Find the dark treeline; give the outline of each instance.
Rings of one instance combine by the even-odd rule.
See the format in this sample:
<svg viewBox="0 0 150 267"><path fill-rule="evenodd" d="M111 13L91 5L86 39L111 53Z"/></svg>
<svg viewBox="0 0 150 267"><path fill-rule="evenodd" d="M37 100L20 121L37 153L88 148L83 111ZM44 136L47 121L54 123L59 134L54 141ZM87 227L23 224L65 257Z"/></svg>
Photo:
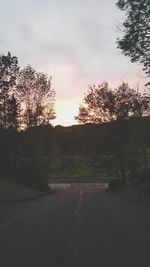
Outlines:
<svg viewBox="0 0 150 267"><path fill-rule="evenodd" d="M60 148L63 154L76 154L80 155L85 156L89 155L92 162L94 168L98 168L99 173L103 172L107 173L109 178L118 178L125 182L132 182L136 181L139 176L140 172L147 171L150 166L150 143L149 139L150 133L150 117L145 117L141 118L132 118L128 120L124 120L100 124L94 124L78 125L65 128L58 125L55 130L55 137ZM96 160L98 157L98 162Z"/></svg>
<svg viewBox="0 0 150 267"><path fill-rule="evenodd" d="M150 134L150 117L145 117L143 118L132 118L128 120L100 124L94 124L78 125L67 127L58 126L54 128L49 125L44 125L31 127L23 131L17 132L13 129L0 128L0 145L1 149L0 160L1 179L13 179L30 186L45 191L47 187L48 180L53 172L51 164L52 159L56 158L62 159L63 166L57 166L61 171L71 163L71 158L77 156L81 158L88 157L89 161L88 164L91 164L96 173L99 173L99 177L101 177L101 173L105 173L109 179L119 178L121 181L129 183L134 182L145 183L145 179L144 173L148 172L150 165L150 142L149 138ZM67 161L63 161L66 157Z"/></svg>
<svg viewBox="0 0 150 267"><path fill-rule="evenodd" d="M92 179L95 175L100 178L105 174L110 180L118 178L122 183L136 183L143 184L148 182L144 177L149 177L150 140L149 142L150 130L149 104L150 102L149 93L143 92L130 88L128 84L122 83L117 89L111 89L106 82L96 86L90 86L88 91L85 95L83 103L79 108L79 113L75 118L83 125L78 125L67 127L57 126L52 128L51 121L55 118L54 103L55 92L51 86L51 79L46 74L37 72L30 66L20 69L17 58L8 53L6 56L0 55L0 179L5 179L14 180L43 191L48 190L48 180L55 174L62 173L67 174L63 171L68 169L68 173L80 175L79 168L86 164L87 171L83 175L89 175Z"/></svg>
<svg viewBox="0 0 150 267"><path fill-rule="evenodd" d="M47 190L47 171L48 166L47 159L51 149L51 144L52 140L51 135L51 120L55 119L54 102L55 92L51 86L51 77L49 77L44 73L36 71L29 65L22 69L19 66L17 57L11 55L8 51L8 55L0 55L0 175L1 179L17 180L18 181L34 187L41 190Z"/></svg>
<svg viewBox="0 0 150 267"><path fill-rule="evenodd" d="M42 126L37 126L29 128L24 131L17 132L16 130L12 129L8 129L0 128L0 175L1 179L14 180L32 187L38 189L42 191L46 191L48 184L48 179L50 156L52 148L52 142L53 128L48 125L40 125Z"/></svg>

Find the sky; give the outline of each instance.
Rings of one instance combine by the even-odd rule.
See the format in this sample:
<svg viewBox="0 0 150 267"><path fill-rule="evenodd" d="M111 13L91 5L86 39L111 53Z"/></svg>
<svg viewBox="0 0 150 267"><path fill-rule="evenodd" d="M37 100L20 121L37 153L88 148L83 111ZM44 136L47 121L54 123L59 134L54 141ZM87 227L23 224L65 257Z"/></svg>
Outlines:
<svg viewBox="0 0 150 267"><path fill-rule="evenodd" d="M0 53L5 54L9 51L19 59L19 64L22 68L29 64L33 66L38 71L45 72L52 77L52 86L56 92L56 97L55 108L57 117L53 123L66 126L78 123L74 120L74 116L78 114L79 105L80 105L89 85L99 84L105 81L109 82L111 87L117 87L122 82L128 82L134 89L138 86L143 87L145 83L145 78L140 65L131 63L129 59L122 55L116 44L116 39L121 35L121 23L124 18L124 14L116 8L116 0L34 0L0 0Z"/></svg>

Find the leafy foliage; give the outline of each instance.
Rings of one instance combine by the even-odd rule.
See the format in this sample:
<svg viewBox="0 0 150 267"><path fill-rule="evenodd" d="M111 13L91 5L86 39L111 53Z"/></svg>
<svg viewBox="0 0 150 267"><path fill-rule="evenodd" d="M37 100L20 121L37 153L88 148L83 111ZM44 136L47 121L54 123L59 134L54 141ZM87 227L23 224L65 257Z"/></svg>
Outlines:
<svg viewBox="0 0 150 267"><path fill-rule="evenodd" d="M7 52L9 53L5 56L6 55L0 55L0 125L4 127L5 128L9 128L11 123L10 122L10 106L12 102L11 96L16 85L16 81L18 76L19 70L17 57L11 56L10 52Z"/></svg>
<svg viewBox="0 0 150 267"><path fill-rule="evenodd" d="M24 109L24 122L28 127L33 126L37 126L37 125L50 123L50 120L55 119L54 104L55 91L51 88L51 78L50 78L45 74L36 72L31 66L27 66L20 72L18 81L17 90L18 95L22 102L22 105Z"/></svg>
<svg viewBox="0 0 150 267"><path fill-rule="evenodd" d="M150 78L150 0L119 0L117 3L117 7L122 10L126 12L126 18L123 24L123 37L117 40L118 46L122 51L125 55L130 57L132 62L137 62L137 61L143 64L144 68L143 69Z"/></svg>
<svg viewBox="0 0 150 267"><path fill-rule="evenodd" d="M143 95L139 92L129 87L129 85L123 82L117 89L111 90L106 82L101 84L96 87L95 85L89 87L87 94L85 95L83 105L80 106L79 110L79 114L74 118L81 123L99 123L111 121L116 120L128 119L130 117L141 117L147 114L149 107L149 102L150 100L148 95Z"/></svg>
<svg viewBox="0 0 150 267"><path fill-rule="evenodd" d="M9 98L8 103L7 110L8 124L9 128L14 128L12 129L18 130L19 128L19 121L21 114L20 104L19 103L15 97L14 94Z"/></svg>

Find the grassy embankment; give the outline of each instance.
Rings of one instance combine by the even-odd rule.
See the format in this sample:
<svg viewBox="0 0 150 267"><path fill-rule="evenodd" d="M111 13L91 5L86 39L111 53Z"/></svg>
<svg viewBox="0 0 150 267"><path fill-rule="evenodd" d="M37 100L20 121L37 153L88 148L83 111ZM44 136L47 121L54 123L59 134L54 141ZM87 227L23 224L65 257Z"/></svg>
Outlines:
<svg viewBox="0 0 150 267"><path fill-rule="evenodd" d="M32 199L37 198L43 195L41 192L34 189L28 187L24 185L17 183L13 181L2 181L1 179L0 184L0 200L28 200Z"/></svg>

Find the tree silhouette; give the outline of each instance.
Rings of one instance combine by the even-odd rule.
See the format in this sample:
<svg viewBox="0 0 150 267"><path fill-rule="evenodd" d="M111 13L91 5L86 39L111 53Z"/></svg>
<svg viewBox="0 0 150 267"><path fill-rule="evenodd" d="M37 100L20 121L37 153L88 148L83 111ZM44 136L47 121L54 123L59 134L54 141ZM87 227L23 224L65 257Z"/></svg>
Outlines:
<svg viewBox="0 0 150 267"><path fill-rule="evenodd" d="M15 97L14 94L13 94L11 98L8 101L7 110L7 114L8 120L7 118L8 128L12 128L16 130L18 130L19 126L19 121L21 112L20 108L20 104L19 103Z"/></svg>
<svg viewBox="0 0 150 267"><path fill-rule="evenodd" d="M117 40L118 46L121 49L125 56L129 56L130 57L132 62L136 62L138 61L143 64L144 68L143 69L150 78L150 0L119 0L117 3L117 7L121 10L125 11L126 13L126 18L123 24L123 36L119 39Z"/></svg>
<svg viewBox="0 0 150 267"><path fill-rule="evenodd" d="M36 72L31 66L27 66L20 72L18 82L17 88L18 94L22 102L22 104L24 112L24 124L29 127L32 126L36 126L42 124L48 124L52 120L55 118L54 105L55 92L51 87L51 76L50 78L45 74Z"/></svg>
<svg viewBox="0 0 150 267"><path fill-rule="evenodd" d="M83 104L79 108L79 114L75 118L78 122L83 123L99 123L117 120L122 120L127 119L131 117L141 117L147 114L149 107L149 102L150 100L148 95L143 95L139 92L129 87L128 83L122 83L117 89L111 90L106 82L101 84L96 87L95 85L89 87L88 91L84 98Z"/></svg>
<svg viewBox="0 0 150 267"><path fill-rule="evenodd" d="M101 84L96 87L95 85L89 87L88 91L84 98L83 104L79 107L79 114L74 118L79 121L77 122L84 123L100 123L104 122L109 121L112 119L109 110L112 110L112 114L113 112L113 108L114 96L108 85L106 82Z"/></svg>
<svg viewBox="0 0 150 267"><path fill-rule="evenodd" d="M8 111L10 103L10 98L13 92L13 90L15 87L17 78L19 71L18 62L17 57L13 56L12 57L9 51L7 55L8 56L2 55L0 55L0 123L4 128L8 128L9 126L9 120L8 116L9 111Z"/></svg>

